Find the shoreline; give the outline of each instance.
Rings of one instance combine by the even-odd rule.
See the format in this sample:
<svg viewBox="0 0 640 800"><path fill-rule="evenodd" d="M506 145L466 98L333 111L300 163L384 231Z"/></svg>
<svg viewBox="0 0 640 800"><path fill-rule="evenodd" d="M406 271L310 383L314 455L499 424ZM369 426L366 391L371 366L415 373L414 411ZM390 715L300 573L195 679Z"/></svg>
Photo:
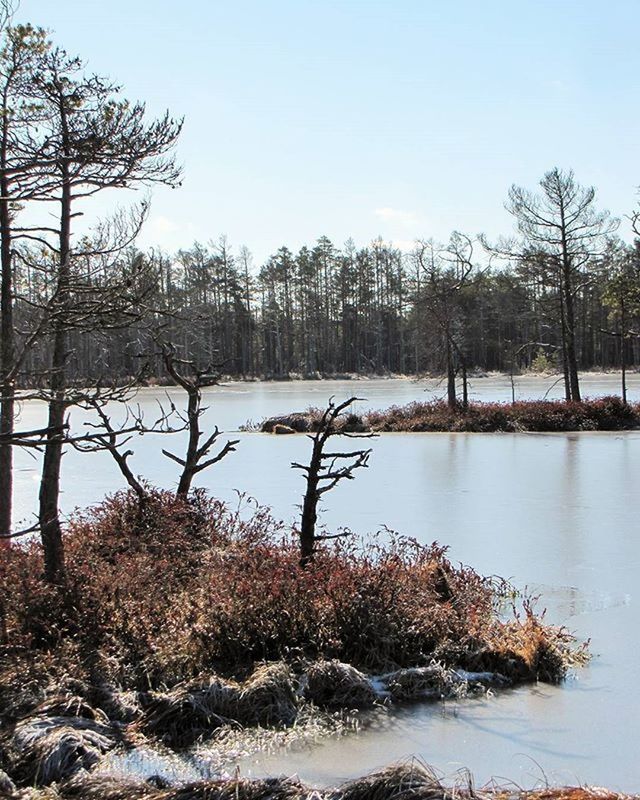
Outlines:
<svg viewBox="0 0 640 800"><path fill-rule="evenodd" d="M231 384L247 385L256 384L312 384L326 382L363 384L374 382L400 381L410 383L442 382L444 388L446 374L419 373L334 373L307 375L292 373L287 376L259 376L243 377L235 375L220 375L220 386ZM513 381L560 381L563 373L553 372L548 373L530 372L511 373L496 371L479 371L468 373L468 381L480 381L503 380L509 385L513 376ZM580 379L588 379L609 378L613 376L620 376L619 370L607 370L595 369L580 371L579 375ZM170 380L158 380L150 379L137 384L134 389L180 388ZM640 367L627 370L627 380L640 379ZM21 394L33 391L33 387L19 387L16 393ZM120 388L129 385L126 379L114 385ZM95 387L78 384L80 389L90 389Z"/></svg>

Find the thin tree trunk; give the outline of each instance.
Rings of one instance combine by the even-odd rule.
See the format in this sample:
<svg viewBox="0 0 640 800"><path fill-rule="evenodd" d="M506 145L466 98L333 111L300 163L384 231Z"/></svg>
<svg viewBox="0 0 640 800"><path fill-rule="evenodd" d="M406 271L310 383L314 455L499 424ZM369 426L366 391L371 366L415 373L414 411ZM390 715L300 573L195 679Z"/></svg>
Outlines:
<svg viewBox="0 0 640 800"><path fill-rule="evenodd" d="M180 497L186 497L190 490L192 481L195 474L198 461L197 454L198 446L200 435L199 418L200 414L200 391L194 386L188 390L188 405L187 418L189 422L189 437L185 461L185 465L178 484L176 495Z"/></svg>
<svg viewBox="0 0 640 800"><path fill-rule="evenodd" d="M4 174L0 180L0 267L1 271L0 312L0 434L9 437L13 431L14 419L14 383L10 376L14 366L13 362L15 350L13 318L13 300L10 215L8 182ZM10 533L12 522L13 456L11 443L7 440L0 443L0 535L6 536ZM4 165L6 154L6 146L3 140L1 159ZM5 546L9 546L9 538L2 538L0 543Z"/></svg>
<svg viewBox="0 0 640 800"><path fill-rule="evenodd" d="M465 411L468 409L468 390L467 369L465 360L461 357L462 386L463 392L462 402L462 406Z"/></svg>
<svg viewBox="0 0 640 800"><path fill-rule="evenodd" d="M560 304L561 322L562 363L565 392L565 398L566 402L570 402L572 397L567 355L567 341L565 309L564 301L561 296Z"/></svg>
<svg viewBox="0 0 640 800"><path fill-rule="evenodd" d="M316 465L315 455L311 463L311 468L307 478L307 487L303 502L303 507L300 534L300 565L304 568L312 561L314 552L315 540L315 529L317 521L317 505L319 497L318 492L318 479L317 474L319 467L319 458ZM315 475L313 471L315 466Z"/></svg>
<svg viewBox="0 0 640 800"><path fill-rule="evenodd" d="M622 397L623 403L627 404L626 364L626 358L625 347L626 341L625 337L626 333L626 318L624 298L622 295L620 300L621 308L621 324L620 347L621 371Z"/></svg>
<svg viewBox="0 0 640 800"><path fill-rule="evenodd" d="M455 379L455 370L453 358L453 351L449 337L447 334L446 341L446 357L447 379L447 402L450 409L457 409L457 401Z"/></svg>
<svg viewBox="0 0 640 800"><path fill-rule="evenodd" d="M567 363L570 387L571 400L578 402L581 400L575 342L575 323L573 303L574 299L570 290L565 287L567 293L566 300L566 328L567 354Z"/></svg>
<svg viewBox="0 0 640 800"><path fill-rule="evenodd" d="M48 427L50 432L45 449L39 496L39 522L44 553L45 577L50 583L64 583L64 554L59 513L60 476L64 434L64 418L67 406L65 395L66 384L67 334L65 327L65 315L69 302L71 214L71 191L68 160L64 159L62 163L62 181L60 231L60 242L57 311L59 316L54 325L54 344L52 357ZM64 126L64 111L62 117Z"/></svg>
<svg viewBox="0 0 640 800"><path fill-rule="evenodd" d="M572 266L566 237L565 208L562 204L560 210L561 215L562 261L561 293L564 297L565 319L566 358L569 381L570 399L577 402L581 401L578 372L575 340L576 326L574 308L574 297L571 270Z"/></svg>

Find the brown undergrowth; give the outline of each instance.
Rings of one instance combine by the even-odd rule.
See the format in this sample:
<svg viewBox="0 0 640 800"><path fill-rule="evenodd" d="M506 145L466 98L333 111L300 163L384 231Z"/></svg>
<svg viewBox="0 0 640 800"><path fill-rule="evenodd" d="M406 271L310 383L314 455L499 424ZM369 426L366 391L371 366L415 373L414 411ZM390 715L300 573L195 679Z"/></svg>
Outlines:
<svg viewBox="0 0 640 800"><path fill-rule="evenodd" d="M8 791L0 794L8 800L136 800L638 800L639 795L628 795L590 786L550 787L530 790L492 785L479 789L474 787L470 775L453 782L445 782L431 769L416 761L408 763L393 765L365 777L347 782L335 788L317 789L307 786L295 778L282 777L250 780L241 778L223 779L188 784L176 787L157 785L160 781L141 782L105 777L81 777L44 790Z"/></svg>
<svg viewBox="0 0 640 800"><path fill-rule="evenodd" d="M3 653L4 686L12 663L30 664L27 674L39 685L44 674L58 680L114 682L128 690L149 690L213 672L229 677L246 677L256 663L281 659L294 667L305 660L338 659L370 672L420 665L436 659L446 665L476 670L492 669L519 680L562 679L565 652L572 637L540 620L529 606L506 622L495 612L496 596L492 584L468 567L452 565L440 544L422 545L411 539L393 535L366 540L342 539L322 549L310 567L301 570L295 537L263 509L247 517L199 494L186 501L158 491L141 517L135 498L123 493L73 520L66 535L67 585L63 590L43 582L40 550L36 542L0 554L3 577L0 599L5 612L8 640Z"/></svg>
<svg viewBox="0 0 640 800"><path fill-rule="evenodd" d="M551 432L628 430L640 427L640 404L626 404L618 397L612 396L578 402L540 400L511 403L471 403L467 409L451 409L444 401L416 402L403 406L394 406L382 411L370 411L362 415L351 414L339 423L345 432ZM310 409L304 412L266 419L259 428L262 432L283 433L313 431L317 428L321 412L317 409Z"/></svg>
<svg viewBox="0 0 640 800"><path fill-rule="evenodd" d="M35 542L0 553L1 595L7 634L0 663L0 718L4 725L7 762L20 781L44 783L90 766L117 744L134 744L140 736L161 740L173 747L187 746L225 726L289 726L308 708L351 709L382 703L459 696L470 688L562 679L571 663L586 657L567 630L547 625L528 604L508 618L498 611L495 585L467 567L452 565L443 547L388 534L362 542L342 538L322 548L311 565L301 570L296 538L264 510L234 512L200 493L185 501L157 491L142 513L131 494L119 494L72 520L66 535L67 584L54 588L43 581L40 550Z"/></svg>

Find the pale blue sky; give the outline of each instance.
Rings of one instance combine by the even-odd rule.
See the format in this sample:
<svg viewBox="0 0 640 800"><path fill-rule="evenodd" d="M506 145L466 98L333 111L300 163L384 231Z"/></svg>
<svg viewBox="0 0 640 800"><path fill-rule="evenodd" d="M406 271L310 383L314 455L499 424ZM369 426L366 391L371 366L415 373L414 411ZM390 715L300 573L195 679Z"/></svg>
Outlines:
<svg viewBox="0 0 640 800"><path fill-rule="evenodd" d="M325 234L339 244L350 236L360 245L379 235L405 246L417 237L445 239L453 228L493 236L511 231L512 221L502 207L511 182L533 188L544 172L556 165L574 169L580 182L597 186L599 203L619 216L630 213L638 198L640 133L640 0L461 0L450 2L427 0L325 0L318 2L271 0L182 0L23 0L17 18L50 28L55 42L86 59L91 69L121 82L128 98L146 100L150 111L186 116L178 153L186 174L181 190L156 190L143 242L172 248L227 234L234 248L246 243L259 262L283 243L295 248Z"/></svg>

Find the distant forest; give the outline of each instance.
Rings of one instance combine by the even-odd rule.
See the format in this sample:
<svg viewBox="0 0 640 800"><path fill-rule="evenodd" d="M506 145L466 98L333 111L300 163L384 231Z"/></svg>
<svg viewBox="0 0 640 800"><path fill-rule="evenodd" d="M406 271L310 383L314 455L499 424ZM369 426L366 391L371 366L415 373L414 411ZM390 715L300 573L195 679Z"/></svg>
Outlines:
<svg viewBox="0 0 640 800"><path fill-rule="evenodd" d="M119 255L122 274L145 284L136 286L140 306L130 320L103 327L76 325L69 331L69 379L82 383L127 380L151 362L149 378L161 381L167 377L161 359L152 357L158 335L174 344L182 358L194 360L204 369L211 364L230 376L271 378L332 376L343 373L398 374L446 373L448 368L493 371L563 368L567 322L562 288L546 257L533 249L515 258L505 257L505 248L492 250L457 233L445 247L426 241L407 254L379 239L360 249L350 241L340 249L325 237L295 253L283 246L257 271L246 248L234 253L224 238L208 245L197 244L171 255L157 251L144 253L131 249ZM640 366L640 303L636 294L640 283L640 245L628 246L610 238L602 252L576 268L571 293L576 358L580 369L619 367L623 348L627 366ZM47 275L24 258L15 262L17 294L15 317L17 331L33 328L30 318L49 290ZM46 372L50 357L48 341L43 340L25 356L20 382L34 387ZM92 265L82 285L85 295L92 284L111 280Z"/></svg>

